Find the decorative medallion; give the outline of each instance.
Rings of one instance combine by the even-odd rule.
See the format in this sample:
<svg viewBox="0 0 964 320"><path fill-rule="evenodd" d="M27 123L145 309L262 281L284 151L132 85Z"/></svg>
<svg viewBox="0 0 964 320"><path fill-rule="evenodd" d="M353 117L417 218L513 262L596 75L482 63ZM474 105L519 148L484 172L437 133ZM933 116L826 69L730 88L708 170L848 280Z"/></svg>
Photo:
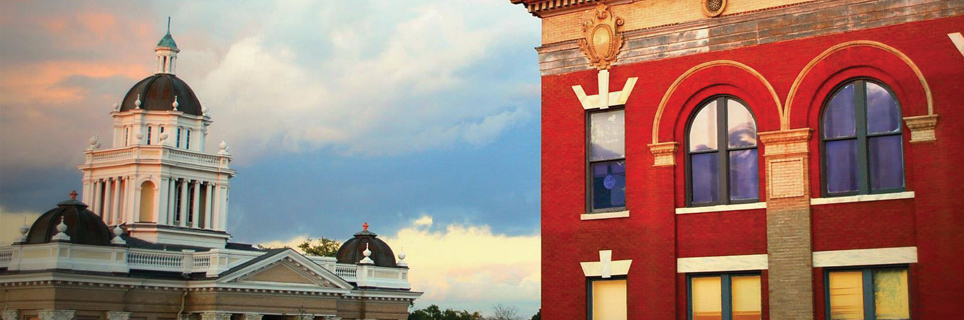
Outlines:
<svg viewBox="0 0 964 320"><path fill-rule="evenodd" d="M705 15L709 17L715 17L720 15L725 9L727 4L727 0L702 0L702 10Z"/></svg>
<svg viewBox="0 0 964 320"><path fill-rule="evenodd" d="M596 11L591 20L583 24L584 38L579 39L579 44L583 52L590 61L590 64L600 70L607 70L615 60L623 44L623 38L617 29L624 24L623 19L613 15L610 9L607 5L601 3L596 6Z"/></svg>

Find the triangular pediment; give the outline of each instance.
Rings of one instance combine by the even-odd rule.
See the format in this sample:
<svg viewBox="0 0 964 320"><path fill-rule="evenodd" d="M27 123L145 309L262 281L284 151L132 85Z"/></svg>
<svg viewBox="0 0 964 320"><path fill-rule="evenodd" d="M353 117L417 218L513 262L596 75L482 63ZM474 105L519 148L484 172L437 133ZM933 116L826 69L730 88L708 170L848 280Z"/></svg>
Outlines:
<svg viewBox="0 0 964 320"><path fill-rule="evenodd" d="M289 249L281 252L266 253L266 256L257 258L254 262L235 270L230 271L220 277L216 282L224 284L235 284L249 286L256 286L269 285L273 287L279 287L288 286L302 288L310 287L332 289L352 289L352 285L299 253Z"/></svg>

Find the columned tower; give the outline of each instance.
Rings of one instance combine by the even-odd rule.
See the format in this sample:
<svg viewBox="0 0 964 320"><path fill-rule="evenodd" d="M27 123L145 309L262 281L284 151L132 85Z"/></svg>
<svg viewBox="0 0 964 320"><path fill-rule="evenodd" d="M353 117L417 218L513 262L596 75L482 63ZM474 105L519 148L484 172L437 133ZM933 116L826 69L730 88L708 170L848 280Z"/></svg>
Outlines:
<svg viewBox="0 0 964 320"><path fill-rule="evenodd" d="M208 108L201 104L190 87L175 75L178 48L171 34L169 21L167 34L156 45L156 73L138 82L129 90L121 103L115 105L111 113L114 124L111 147L101 150L98 137L91 138L84 164L78 167L84 174L83 201L109 225L122 224L133 237L162 244L223 247L230 235L226 232L230 179L237 173L229 166L231 159L226 142L220 141L218 153L207 153L207 127L213 122L208 114Z"/></svg>

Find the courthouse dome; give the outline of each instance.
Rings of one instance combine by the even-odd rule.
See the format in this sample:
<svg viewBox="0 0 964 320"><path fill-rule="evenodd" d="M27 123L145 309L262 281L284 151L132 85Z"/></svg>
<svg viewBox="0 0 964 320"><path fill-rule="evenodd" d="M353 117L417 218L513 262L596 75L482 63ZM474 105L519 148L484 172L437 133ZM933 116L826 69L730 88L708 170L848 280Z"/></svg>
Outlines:
<svg viewBox="0 0 964 320"><path fill-rule="evenodd" d="M201 105L194 92L185 82L174 75L169 73L157 73L142 80L133 86L126 95L120 107L120 111L134 110L139 108L137 101L140 100L139 109L154 111L174 111L174 106L175 96L177 100L177 110L189 114L199 116L203 115Z"/></svg>
<svg viewBox="0 0 964 320"><path fill-rule="evenodd" d="M382 240L377 238L377 234L368 231L368 224L364 223L362 231L355 233L353 238L345 242L338 251L336 255L338 263L352 264L356 264L365 258L364 252L367 248L371 252L369 257L373 260L374 265L385 267L395 267L397 266L393 251L387 243Z"/></svg>
<svg viewBox="0 0 964 320"><path fill-rule="evenodd" d="M77 192L71 192L71 199L58 203L57 207L48 211L39 217L30 228L27 235L26 244L32 244L49 243L58 232L57 227L61 222L61 218L66 226L66 234L69 238L69 242L76 244L99 245L109 245L112 235L109 229L99 216L87 209L87 205L75 199Z"/></svg>

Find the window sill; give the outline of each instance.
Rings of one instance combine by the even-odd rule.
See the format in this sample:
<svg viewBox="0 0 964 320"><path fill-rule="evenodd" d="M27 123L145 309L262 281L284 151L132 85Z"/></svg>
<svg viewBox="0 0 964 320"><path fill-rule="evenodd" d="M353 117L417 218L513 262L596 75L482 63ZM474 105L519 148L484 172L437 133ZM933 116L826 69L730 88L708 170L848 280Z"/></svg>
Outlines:
<svg viewBox="0 0 964 320"><path fill-rule="evenodd" d="M757 202L753 203L724 205L700 207L695 207L675 208L675 214L685 214L706 213L715 212L734 211L741 210L762 209L766 209L766 202Z"/></svg>
<svg viewBox="0 0 964 320"><path fill-rule="evenodd" d="M596 213L592 213L582 214L580 217L581 220L595 220L606 219L625 218L629 218L629 210L625 210L621 211L609 212Z"/></svg>
<svg viewBox="0 0 964 320"><path fill-rule="evenodd" d="M843 203L865 202L874 201L894 200L903 199L911 199L915 198L915 193L912 191L905 191L905 192L878 194L861 195L837 197L817 198L811 198L811 205L819 205Z"/></svg>

